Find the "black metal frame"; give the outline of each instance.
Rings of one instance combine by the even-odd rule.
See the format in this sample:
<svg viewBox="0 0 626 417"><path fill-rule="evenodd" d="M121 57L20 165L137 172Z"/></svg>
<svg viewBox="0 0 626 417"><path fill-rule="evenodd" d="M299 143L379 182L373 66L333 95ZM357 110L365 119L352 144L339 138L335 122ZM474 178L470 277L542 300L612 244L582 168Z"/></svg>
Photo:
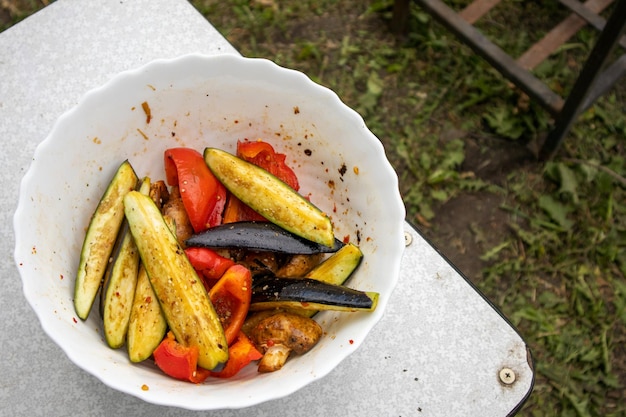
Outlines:
<svg viewBox="0 0 626 417"><path fill-rule="evenodd" d="M610 90L617 81L626 74L626 54L622 55L611 65L604 69L606 63L614 47L619 44L626 49L626 37L620 39L626 25L626 0L616 0L611 15L607 21L589 10L577 0L559 0L562 4L602 32L585 63L569 95L566 99L557 94L528 70L519 65L514 59L486 37L471 24L467 22L440 0L415 0L416 3L465 43L497 70L547 110L555 119L554 127L548 134L539 152L539 157L543 160L551 158L567 134L578 115L591 106L597 99ZM402 32L406 26L408 16L410 0L396 0L394 5L392 25L397 34Z"/></svg>

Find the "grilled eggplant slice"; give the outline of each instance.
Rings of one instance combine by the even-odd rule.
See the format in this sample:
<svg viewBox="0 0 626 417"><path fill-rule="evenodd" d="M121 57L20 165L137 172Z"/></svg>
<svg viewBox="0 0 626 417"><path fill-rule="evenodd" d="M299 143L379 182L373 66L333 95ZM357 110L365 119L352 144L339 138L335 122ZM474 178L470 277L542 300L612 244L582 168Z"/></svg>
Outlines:
<svg viewBox="0 0 626 417"><path fill-rule="evenodd" d="M288 278L270 276L261 278L254 278L250 310L254 311L270 309L309 310L365 311L373 311L376 307L379 295L375 292L365 292L339 285L335 285L308 278Z"/></svg>
<svg viewBox="0 0 626 417"><path fill-rule="evenodd" d="M226 362L228 358L228 347L222 326L201 280L185 255L183 250L152 199L134 191L127 194L124 199L125 213L142 261L170 329L174 334L178 342L186 346L197 346L199 351L198 366L211 370Z"/></svg>
<svg viewBox="0 0 626 417"><path fill-rule="evenodd" d="M213 173L230 192L254 210L273 223L305 239L330 247L334 247L335 241L332 224L329 217L318 208L282 181L262 168L247 162L225 151L214 148L206 148L204 152L204 160Z"/></svg>
<svg viewBox="0 0 626 417"><path fill-rule="evenodd" d="M290 254L309 254L337 252L344 244L335 237L333 246L327 246L308 240L288 231L277 225L270 222L243 221L232 223L224 224L210 228L203 232L193 235L185 241L187 246L197 246L211 248L245 248L250 250L276 252Z"/></svg>
<svg viewBox="0 0 626 417"><path fill-rule="evenodd" d="M124 218L124 211L123 200L125 195L137 187L138 177L130 164L126 159L119 167L103 195L91 219L83 244L75 283L74 296L74 306L78 317L84 320L88 317L103 279L119 232Z"/></svg>
<svg viewBox="0 0 626 417"><path fill-rule="evenodd" d="M335 253L319 264L304 276L308 278L335 285L344 285L360 264L363 256L363 254L358 246L348 243ZM319 311L314 309L309 309L298 313L308 317L312 317Z"/></svg>

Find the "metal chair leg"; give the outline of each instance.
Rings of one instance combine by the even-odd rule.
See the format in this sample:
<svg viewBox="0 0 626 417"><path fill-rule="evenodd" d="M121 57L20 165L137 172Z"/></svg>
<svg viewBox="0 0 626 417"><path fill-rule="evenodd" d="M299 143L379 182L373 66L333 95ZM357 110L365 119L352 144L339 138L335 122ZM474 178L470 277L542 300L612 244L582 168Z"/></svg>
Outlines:
<svg viewBox="0 0 626 417"><path fill-rule="evenodd" d="M394 34L398 36L405 34L407 25L410 8L410 0L395 0L394 3L393 8L391 25L391 29Z"/></svg>
<svg viewBox="0 0 626 417"><path fill-rule="evenodd" d="M562 110L556 118L554 127L549 133L539 152L540 159L545 160L552 157L569 131L573 122L589 103L587 96L593 93L593 87L608 57L615 46L619 41L620 37L626 26L626 0L618 0L615 5L613 11L588 58L578 78L565 102ZM624 74L622 69L622 74L616 73L611 77L618 77ZM623 58L616 62L623 65Z"/></svg>

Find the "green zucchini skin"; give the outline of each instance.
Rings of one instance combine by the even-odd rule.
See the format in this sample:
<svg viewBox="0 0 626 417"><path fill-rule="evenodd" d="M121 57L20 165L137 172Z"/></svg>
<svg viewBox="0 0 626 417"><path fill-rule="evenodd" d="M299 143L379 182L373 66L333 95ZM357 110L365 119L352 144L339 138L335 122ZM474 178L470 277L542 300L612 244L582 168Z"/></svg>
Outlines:
<svg viewBox="0 0 626 417"><path fill-rule="evenodd" d="M125 214L140 255L141 260L170 330L174 333L178 342L186 346L197 345L199 350L198 365L209 370L215 369L228 360L228 347L222 326L203 284L196 273L166 221L151 198L136 191L131 191L124 198Z"/></svg>
<svg viewBox="0 0 626 417"><path fill-rule="evenodd" d="M129 228L127 220L124 219L111 257L111 261L106 271L101 291L101 300L100 304L104 335L108 345L115 349L121 347L126 340L128 328L137 282L139 270L139 254ZM139 191L146 194L150 191L150 181L147 177L140 182Z"/></svg>
<svg viewBox="0 0 626 417"><path fill-rule="evenodd" d="M108 268L102 290L103 309L103 328L106 342L111 348L116 349L122 346L125 341L136 287L139 268L139 255L128 226L124 224L118 238L121 242L117 253L113 256L113 260Z"/></svg>
<svg viewBox="0 0 626 417"><path fill-rule="evenodd" d="M334 246L335 240L332 223L327 214L322 211L282 181L267 171L222 150L214 148L206 148L204 152L204 158L208 167L224 186L234 195L258 213L270 221L295 234L307 239L330 247Z"/></svg>
<svg viewBox="0 0 626 417"><path fill-rule="evenodd" d="M363 258L363 254L359 247L353 244L349 243L344 245L336 252L326 259L305 275L305 277L325 282L336 285L343 285L359 266Z"/></svg>
<svg viewBox="0 0 626 417"><path fill-rule="evenodd" d="M351 243L347 243L343 247L326 259L307 274L306 273L305 278L313 279L335 285L344 285L361 263L363 254L359 247ZM314 309L310 309L300 314L310 317L314 316L318 311ZM370 295L376 304L378 295Z"/></svg>
<svg viewBox="0 0 626 417"><path fill-rule="evenodd" d="M377 305L378 293L360 291L340 285L336 285L308 278L287 278L271 276L265 277L255 278L252 289L251 310L260 310L268 308L278 308L282 307L289 308L327 310L339 310L350 311L363 310L372 311Z"/></svg>
<svg viewBox="0 0 626 417"><path fill-rule="evenodd" d="M148 276L145 267L140 264L134 298L129 319L126 344L130 362L140 362L149 358L165 336L167 331L167 322L161 308L157 297L152 287Z"/></svg>
<svg viewBox="0 0 626 417"><path fill-rule="evenodd" d="M123 200L125 195L136 188L139 179L129 161L125 160L118 168L102 197L91 219L84 239L77 271L74 292L74 307L79 318L83 320L87 319L103 280L116 240L124 219L124 209Z"/></svg>
<svg viewBox="0 0 626 417"><path fill-rule="evenodd" d="M242 222L228 223L213 227L205 231L192 236L185 242L187 246L193 246L211 248L242 248L259 251L265 251L292 254L303 254L334 253L345 245L335 237L335 242L332 248L300 237L270 222L244 221Z"/></svg>

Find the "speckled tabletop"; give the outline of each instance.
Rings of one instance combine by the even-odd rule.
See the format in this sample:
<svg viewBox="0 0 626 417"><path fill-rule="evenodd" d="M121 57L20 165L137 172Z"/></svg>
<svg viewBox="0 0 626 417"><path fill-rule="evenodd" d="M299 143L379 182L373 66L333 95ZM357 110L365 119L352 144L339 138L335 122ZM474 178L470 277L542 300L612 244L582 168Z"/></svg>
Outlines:
<svg viewBox="0 0 626 417"><path fill-rule="evenodd" d="M0 334L3 356L0 362L0 416L124 416L185 416L203 413L154 405L110 388L74 365L46 335L23 295L20 277L13 259L14 241L13 216L17 203L19 183L28 168L36 146L46 137L57 117L74 106L85 92L104 83L119 72L140 66L156 58L170 58L193 52L208 54L238 53L186 0L59 0L22 22L0 34L0 131L2 135L2 178L5 189L0 200L2 219L2 289L0 295L3 320ZM320 416L331 415L381 416L507 416L514 412L531 393L534 377L525 342L500 313L409 224L405 224L407 243L399 281L384 316L359 349L328 375L287 397L244 409L213 411L214 416L257 415Z"/></svg>

